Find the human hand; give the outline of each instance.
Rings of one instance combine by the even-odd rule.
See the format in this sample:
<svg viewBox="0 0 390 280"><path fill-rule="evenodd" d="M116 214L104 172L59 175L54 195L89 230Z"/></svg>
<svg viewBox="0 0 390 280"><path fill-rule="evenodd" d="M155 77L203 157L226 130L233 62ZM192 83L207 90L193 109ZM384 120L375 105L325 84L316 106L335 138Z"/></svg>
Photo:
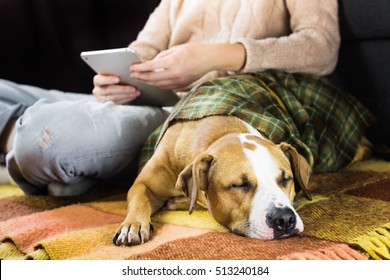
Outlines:
<svg viewBox="0 0 390 280"><path fill-rule="evenodd" d="M112 101L116 104L121 105L126 104L134 100L140 95L140 91L136 88L130 85L119 85L119 77L115 76L107 75L101 75L99 74L94 76L93 80L94 86L92 92L99 102L103 103L108 101Z"/></svg>
<svg viewBox="0 0 390 280"><path fill-rule="evenodd" d="M137 64L133 64L130 68L130 76L150 85L165 89L177 89L184 88L204 75L208 72L214 70L215 66L213 63L212 57L213 53L211 47L213 45L201 44L191 44L186 44L175 46L158 54L153 60Z"/></svg>

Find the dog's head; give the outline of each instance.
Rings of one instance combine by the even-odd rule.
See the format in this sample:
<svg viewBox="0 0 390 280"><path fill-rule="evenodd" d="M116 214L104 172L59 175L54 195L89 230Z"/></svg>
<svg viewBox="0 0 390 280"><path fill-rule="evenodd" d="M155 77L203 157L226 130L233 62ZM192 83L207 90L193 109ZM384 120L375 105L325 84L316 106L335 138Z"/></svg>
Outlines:
<svg viewBox="0 0 390 280"><path fill-rule="evenodd" d="M230 134L223 137L211 145L205 153L197 156L193 162L180 173L176 187L183 190L190 200L190 214L194 209L200 190L206 198L208 209L216 221L240 235L261 239L277 239L294 235L303 231L303 222L291 205L295 196L295 187L300 187L305 195L309 197L306 187L309 178L310 168L305 159L290 144L282 143L277 145L256 135L246 134Z"/></svg>

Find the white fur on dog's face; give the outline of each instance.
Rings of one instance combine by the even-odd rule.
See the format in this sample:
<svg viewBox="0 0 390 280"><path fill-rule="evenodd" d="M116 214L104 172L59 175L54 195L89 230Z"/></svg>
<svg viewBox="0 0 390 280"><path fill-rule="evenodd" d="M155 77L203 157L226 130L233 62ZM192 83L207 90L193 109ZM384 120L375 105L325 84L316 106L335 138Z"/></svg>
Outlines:
<svg viewBox="0 0 390 280"><path fill-rule="evenodd" d="M244 134L239 136L242 143L247 143L253 145L256 149L250 148L244 148L244 153L253 166L254 173L257 180L257 188L252 201L252 207L249 216L249 227L248 236L253 238L266 239L274 239L275 235L274 230L267 224L267 216L272 208L290 208L295 215L296 221L295 230L298 234L303 231L303 222L291 205L293 197L288 197L288 194L282 191L281 186L277 183L280 179L293 182L293 176L291 172L291 168L286 168L289 163L287 158L281 152L277 160L275 157L275 149L272 154L270 148L265 146L261 145L261 141L256 141L256 139ZM285 162L283 162L283 155L285 158ZM279 238L284 236L279 236Z"/></svg>
<svg viewBox="0 0 390 280"><path fill-rule="evenodd" d="M209 175L209 182L206 194L208 202L208 207L211 213L218 222L228 227L235 233L257 239L273 239L291 236L303 231L303 222L294 209L292 204L295 194L293 175L289 159L279 146L263 138L257 133L245 133L227 136L208 151L215 158L211 164ZM288 230L277 230L275 225L279 218L273 219L274 216L281 217L280 212L285 210L289 212L289 217L294 220L293 227ZM285 222L280 217L281 223Z"/></svg>

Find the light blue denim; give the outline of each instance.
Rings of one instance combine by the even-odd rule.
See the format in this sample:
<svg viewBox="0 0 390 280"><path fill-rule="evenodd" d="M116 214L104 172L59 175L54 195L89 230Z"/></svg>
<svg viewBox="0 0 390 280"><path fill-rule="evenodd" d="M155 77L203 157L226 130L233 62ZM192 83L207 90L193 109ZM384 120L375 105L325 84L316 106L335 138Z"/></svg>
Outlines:
<svg viewBox="0 0 390 280"><path fill-rule="evenodd" d="M112 102L101 103L97 102L94 96L63 92L55 90L47 90L30 86L16 84L9 81L0 80L0 116L19 117L16 124L16 132L13 149L7 156L7 165L11 176L22 189L28 194L40 194L46 192L48 184L55 182L66 184L74 184L85 178L90 178L110 181L129 180L132 172L137 154L148 135L162 123L168 115L166 111L160 108L144 106L116 105ZM1 122L6 121L2 117Z"/></svg>

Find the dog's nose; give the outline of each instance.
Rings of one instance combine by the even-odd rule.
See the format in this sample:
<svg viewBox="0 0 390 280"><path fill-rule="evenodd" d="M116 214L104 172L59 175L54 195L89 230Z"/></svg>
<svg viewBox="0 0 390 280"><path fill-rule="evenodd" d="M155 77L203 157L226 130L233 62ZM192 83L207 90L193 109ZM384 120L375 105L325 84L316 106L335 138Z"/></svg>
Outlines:
<svg viewBox="0 0 390 280"><path fill-rule="evenodd" d="M278 239L291 236L297 234L298 230L294 227L296 227L296 218L295 214L291 209L287 207L281 208L277 208L275 207L272 215L267 217L268 223L274 230L274 236Z"/></svg>

